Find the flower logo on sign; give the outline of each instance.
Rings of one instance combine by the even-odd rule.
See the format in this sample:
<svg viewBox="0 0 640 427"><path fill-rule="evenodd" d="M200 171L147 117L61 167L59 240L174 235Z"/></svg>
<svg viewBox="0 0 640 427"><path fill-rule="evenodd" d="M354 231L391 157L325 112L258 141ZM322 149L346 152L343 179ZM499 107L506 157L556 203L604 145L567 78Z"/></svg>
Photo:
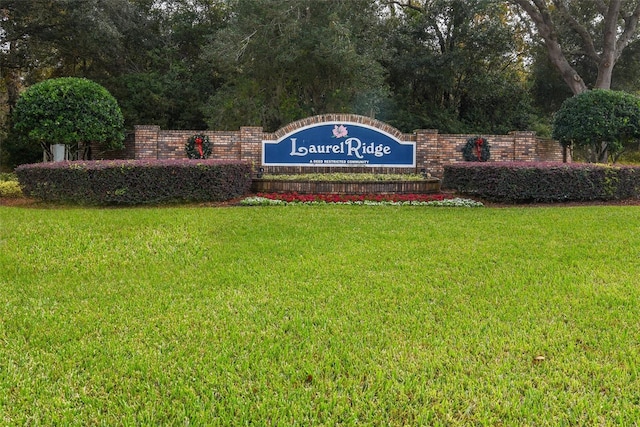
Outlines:
<svg viewBox="0 0 640 427"><path fill-rule="evenodd" d="M337 126L339 125L335 125L332 132L334 138L342 138L347 136L348 134L347 128L343 125Z"/></svg>

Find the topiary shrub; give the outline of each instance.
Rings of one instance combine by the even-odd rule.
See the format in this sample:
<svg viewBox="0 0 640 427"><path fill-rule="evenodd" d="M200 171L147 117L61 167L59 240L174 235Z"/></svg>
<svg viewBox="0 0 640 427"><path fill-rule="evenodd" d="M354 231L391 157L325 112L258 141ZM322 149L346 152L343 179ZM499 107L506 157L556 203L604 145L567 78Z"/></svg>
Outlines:
<svg viewBox="0 0 640 427"><path fill-rule="evenodd" d="M445 166L442 185L443 189L455 190L461 194L479 197L491 201L507 203L552 202L610 200L619 200L640 197L640 167L622 166L611 166L598 164L501 162L502 163L462 163Z"/></svg>
<svg viewBox="0 0 640 427"><path fill-rule="evenodd" d="M18 137L39 145L52 157L48 144L64 144L68 146L88 146L92 143L101 143L108 149L123 149L124 131L124 120L116 99L102 86L89 80L81 78L64 77L40 82L28 88L19 98L13 112L14 129Z"/></svg>
<svg viewBox="0 0 640 427"><path fill-rule="evenodd" d="M251 165L246 162L233 161L203 160L198 161L184 159L180 160L156 160L140 161L130 160L62 162L21 165L15 170L25 195L46 201L65 202L84 204L122 204L129 205L174 202L197 202L222 201L245 195L249 191L251 184Z"/></svg>
<svg viewBox="0 0 640 427"><path fill-rule="evenodd" d="M591 90L575 96L564 101L561 107L555 115L553 123L553 138L566 146L585 147L588 151L588 161L606 163L610 157L615 162L626 144L640 138L640 98L625 92L606 90Z"/></svg>

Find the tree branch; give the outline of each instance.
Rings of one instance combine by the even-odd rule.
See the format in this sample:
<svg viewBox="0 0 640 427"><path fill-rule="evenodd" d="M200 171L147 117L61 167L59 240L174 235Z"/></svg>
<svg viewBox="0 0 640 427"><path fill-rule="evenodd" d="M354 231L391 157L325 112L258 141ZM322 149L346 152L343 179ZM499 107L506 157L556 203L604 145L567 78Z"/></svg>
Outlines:
<svg viewBox="0 0 640 427"><path fill-rule="evenodd" d="M424 12L424 8L422 7L413 0L407 0L403 2L402 1L394 0L388 0L386 3L389 5L394 5L398 6L402 8L407 8L420 12Z"/></svg>
<svg viewBox="0 0 640 427"><path fill-rule="evenodd" d="M619 38L618 43L616 48L615 59L619 59L623 49L629 44L637 28L640 17L640 1L636 7L633 13L627 16L623 17L625 23L625 27L623 32Z"/></svg>
<svg viewBox="0 0 640 427"><path fill-rule="evenodd" d="M604 1L602 0L597 0L596 3L596 5L600 13L604 16L606 15L608 8L608 7Z"/></svg>
<svg viewBox="0 0 640 427"><path fill-rule="evenodd" d="M609 6L609 8L605 17L604 25L603 50L603 57L614 54L616 50L618 19L620 11L621 0L611 0Z"/></svg>
<svg viewBox="0 0 640 427"><path fill-rule="evenodd" d="M563 18L567 21L571 29L578 34L582 41L582 44L586 54L597 64L600 62L601 58L595 48L593 40L587 29L576 20L570 13L563 2L559 0L553 0L554 4L558 9Z"/></svg>
<svg viewBox="0 0 640 427"><path fill-rule="evenodd" d="M580 76L571 65L566 58L559 43L555 27L550 15L549 10L544 0L531 0L533 4L528 0L510 0L510 2L515 4L523 9L533 21L540 35L544 41L551 61L561 74L565 82L571 89L574 94L578 94L587 90L586 85Z"/></svg>

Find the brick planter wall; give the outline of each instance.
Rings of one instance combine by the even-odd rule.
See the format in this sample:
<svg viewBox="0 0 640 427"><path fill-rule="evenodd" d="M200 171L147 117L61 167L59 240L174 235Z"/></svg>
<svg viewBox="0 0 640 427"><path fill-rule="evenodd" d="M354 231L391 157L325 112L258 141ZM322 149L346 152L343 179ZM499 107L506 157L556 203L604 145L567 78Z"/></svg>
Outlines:
<svg viewBox="0 0 640 427"><path fill-rule="evenodd" d="M129 158L131 152L134 159L171 159L186 158L185 145L189 137L201 133L208 136L213 146L212 158L247 161L253 164L254 171L261 167L262 140L276 140L302 127L328 121L353 122L374 127L405 141L414 141L416 145L416 168L300 167L265 167L265 173L363 172L384 173L417 173L423 168L434 177L442 177L443 165L463 161L462 150L468 138L482 136L488 140L491 150L491 161L555 161L560 162L564 159L561 145L554 141L537 138L534 132L512 132L507 135L453 135L441 134L436 130L418 130L410 134L405 134L383 122L367 117L348 114L329 114L307 118L294 122L272 133L264 132L261 127L242 127L237 131L161 130L159 126L135 126L133 139L127 143L134 145L123 151Z"/></svg>
<svg viewBox="0 0 640 427"><path fill-rule="evenodd" d="M311 181L275 180L254 179L252 183L252 192L279 193L286 193L295 192L305 194L419 194L438 193L440 190L440 180L433 178L419 181L410 180L406 181Z"/></svg>

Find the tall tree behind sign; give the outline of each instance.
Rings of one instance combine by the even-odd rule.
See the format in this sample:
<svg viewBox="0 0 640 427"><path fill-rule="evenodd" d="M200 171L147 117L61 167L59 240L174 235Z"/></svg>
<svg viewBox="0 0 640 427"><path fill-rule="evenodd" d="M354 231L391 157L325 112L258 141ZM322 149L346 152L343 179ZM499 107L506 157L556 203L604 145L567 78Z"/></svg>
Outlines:
<svg viewBox="0 0 640 427"><path fill-rule="evenodd" d="M529 17L535 26L537 36L543 40L550 59L574 94L581 93L589 89L584 79L576 69L574 52L586 56L597 70L597 77L593 88L611 89L613 69L626 47L637 38L637 28L640 17L640 1L624 0L583 0L577 1L555 0L550 1L540 0L509 0ZM572 46L572 41L578 41L578 46Z"/></svg>
<svg viewBox="0 0 640 427"><path fill-rule="evenodd" d="M435 128L448 133L505 133L515 129L528 128L532 110L529 106L526 79L526 68L522 53L524 39L511 24L511 12L505 3L492 0L414 0L392 1L383 0L390 12L388 20L388 42L393 53L385 61L395 105L389 121L401 129Z"/></svg>
<svg viewBox="0 0 640 427"><path fill-rule="evenodd" d="M273 130L288 122L307 116L329 112L347 112L374 116L381 101L387 94L383 69L379 61L383 54L384 40L381 33L379 4L366 0L334 1L300 0L296 1L284 0L238 0L227 26L216 33L205 55L229 77L224 87L210 99L208 111L210 128L234 127L250 124L262 124L266 129Z"/></svg>

